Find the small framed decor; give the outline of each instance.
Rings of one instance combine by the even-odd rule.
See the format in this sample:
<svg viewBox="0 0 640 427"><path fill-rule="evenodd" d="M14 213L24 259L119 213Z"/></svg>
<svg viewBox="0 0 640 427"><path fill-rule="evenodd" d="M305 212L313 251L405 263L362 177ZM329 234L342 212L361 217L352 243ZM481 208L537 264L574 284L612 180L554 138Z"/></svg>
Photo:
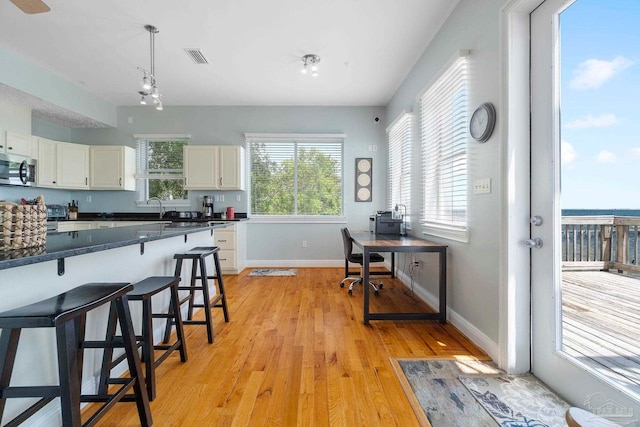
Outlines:
<svg viewBox="0 0 640 427"><path fill-rule="evenodd" d="M356 158L355 161L356 170L355 177L355 202L372 202L372 158Z"/></svg>

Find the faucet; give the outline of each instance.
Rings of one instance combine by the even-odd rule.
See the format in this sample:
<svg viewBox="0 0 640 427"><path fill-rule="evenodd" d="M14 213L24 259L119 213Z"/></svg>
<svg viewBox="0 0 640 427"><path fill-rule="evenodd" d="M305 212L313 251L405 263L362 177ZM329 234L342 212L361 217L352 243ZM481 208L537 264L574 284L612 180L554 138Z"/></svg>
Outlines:
<svg viewBox="0 0 640 427"><path fill-rule="evenodd" d="M146 202L147 206L152 200L154 200L158 202L160 207L159 218L162 219L164 214L164 209L162 205L162 201L157 197L150 197Z"/></svg>

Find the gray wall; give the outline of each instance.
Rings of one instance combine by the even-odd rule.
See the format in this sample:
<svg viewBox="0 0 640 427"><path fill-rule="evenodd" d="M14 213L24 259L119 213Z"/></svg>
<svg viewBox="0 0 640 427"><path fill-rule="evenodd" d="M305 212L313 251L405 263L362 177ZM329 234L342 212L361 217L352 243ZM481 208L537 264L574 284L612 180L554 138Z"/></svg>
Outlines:
<svg viewBox="0 0 640 427"><path fill-rule="evenodd" d="M470 49L469 66L469 106L470 112L484 102L491 102L496 106L498 118L496 128L490 140L482 145L469 138L468 163L469 180L468 219L470 231L470 243L462 243L425 236L431 240L444 242L449 245L449 272L448 303L451 310L471 324L496 344L498 340L499 242L500 226L499 220L500 198L500 145L499 26L500 10L505 0L461 0L444 25L400 86L388 105L386 111L386 122L390 123L404 109L413 109L417 117L419 110L415 100L418 95L454 54L458 49ZM412 191L414 221L412 234L423 236L417 220L422 204L420 173L421 169L420 158L419 138L415 138L413 168L415 172ZM418 284L437 296L437 277L425 273L430 270L422 270L417 278ZM491 177L492 194L474 195L472 191L473 180ZM433 260L425 257L430 268L436 268Z"/></svg>

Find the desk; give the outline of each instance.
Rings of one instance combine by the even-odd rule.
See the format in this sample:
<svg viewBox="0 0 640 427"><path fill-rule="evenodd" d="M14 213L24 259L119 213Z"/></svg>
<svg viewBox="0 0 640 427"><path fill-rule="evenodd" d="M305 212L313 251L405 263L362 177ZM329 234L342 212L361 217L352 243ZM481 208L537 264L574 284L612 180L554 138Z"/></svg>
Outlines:
<svg viewBox="0 0 640 427"><path fill-rule="evenodd" d="M363 250L363 255L364 324L369 324L369 320L439 320L442 324L446 323L446 252L447 246L428 241L407 236L403 237L392 235L381 235L368 232L352 234L353 243ZM439 312L435 313L369 313L369 297L370 293L368 284L370 276L369 267L369 255L373 252L437 252L439 256Z"/></svg>

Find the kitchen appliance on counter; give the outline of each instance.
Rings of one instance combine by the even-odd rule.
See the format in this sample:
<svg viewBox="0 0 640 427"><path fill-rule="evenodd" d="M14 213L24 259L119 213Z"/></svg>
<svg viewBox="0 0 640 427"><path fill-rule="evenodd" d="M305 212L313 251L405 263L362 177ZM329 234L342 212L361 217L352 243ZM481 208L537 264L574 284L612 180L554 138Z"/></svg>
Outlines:
<svg viewBox="0 0 640 427"><path fill-rule="evenodd" d="M202 217L210 218L214 216L214 205L213 198L210 196L204 196L203 201Z"/></svg>
<svg viewBox="0 0 640 427"><path fill-rule="evenodd" d="M0 153L0 184L5 185L30 186L34 186L36 182L36 160L34 159L17 155L4 153Z"/></svg>
<svg viewBox="0 0 640 427"><path fill-rule="evenodd" d="M370 216L370 222L369 231L378 234L386 234L401 235L401 226L403 222L403 219L394 218L391 211L379 211L374 215Z"/></svg>
<svg viewBox="0 0 640 427"><path fill-rule="evenodd" d="M163 216L164 219L172 220L192 220L202 218L202 212L194 211L166 211Z"/></svg>
<svg viewBox="0 0 640 427"><path fill-rule="evenodd" d="M57 231L59 221L68 219L68 211L66 206L57 204L46 204L47 222L47 231Z"/></svg>

